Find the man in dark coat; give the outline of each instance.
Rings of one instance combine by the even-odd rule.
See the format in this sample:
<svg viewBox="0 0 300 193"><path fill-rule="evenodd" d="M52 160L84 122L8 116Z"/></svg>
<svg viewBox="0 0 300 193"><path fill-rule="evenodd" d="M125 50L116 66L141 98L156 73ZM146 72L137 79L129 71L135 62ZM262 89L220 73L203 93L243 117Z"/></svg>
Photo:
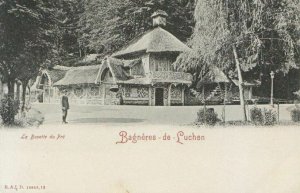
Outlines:
<svg viewBox="0 0 300 193"><path fill-rule="evenodd" d="M67 123L67 122L66 120L69 107L69 104L67 95L67 91L65 89L63 92L62 100L61 98L62 112L62 119L63 123Z"/></svg>
<svg viewBox="0 0 300 193"><path fill-rule="evenodd" d="M122 95L122 92L119 90L116 95L116 96L119 100L119 105L123 105L124 103Z"/></svg>

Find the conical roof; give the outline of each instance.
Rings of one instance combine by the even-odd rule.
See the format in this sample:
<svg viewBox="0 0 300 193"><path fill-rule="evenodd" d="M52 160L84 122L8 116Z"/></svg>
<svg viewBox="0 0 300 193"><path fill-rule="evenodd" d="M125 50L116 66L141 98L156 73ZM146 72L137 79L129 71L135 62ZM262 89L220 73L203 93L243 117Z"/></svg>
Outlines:
<svg viewBox="0 0 300 193"><path fill-rule="evenodd" d="M173 35L169 32L160 27L157 27L140 37L135 40L124 49L114 54L113 53L113 57L121 58L124 57L138 53L149 53L170 52L183 52L188 51L191 49Z"/></svg>

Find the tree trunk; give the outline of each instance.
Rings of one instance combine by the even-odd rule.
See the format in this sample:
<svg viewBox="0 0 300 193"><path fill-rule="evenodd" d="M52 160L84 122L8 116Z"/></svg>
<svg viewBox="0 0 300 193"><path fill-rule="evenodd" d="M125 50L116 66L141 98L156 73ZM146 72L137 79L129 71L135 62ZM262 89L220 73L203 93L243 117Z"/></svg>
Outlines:
<svg viewBox="0 0 300 193"><path fill-rule="evenodd" d="M233 50L235 61L236 66L238 73L238 83L240 99L240 104L242 109L243 115L243 120L244 122L247 121L247 116L245 103L244 96L243 80L242 75L240 65L238 58L237 51L235 45L233 45Z"/></svg>
<svg viewBox="0 0 300 193"><path fill-rule="evenodd" d="M15 120L15 112L14 107L15 109L14 95L15 81L10 79L9 78L7 82L8 88L8 99L7 103L8 107L7 110L7 114L3 116L6 116L1 118L3 119L3 118L5 119L4 123L8 125L13 125L13 124Z"/></svg>
<svg viewBox="0 0 300 193"><path fill-rule="evenodd" d="M224 125L226 121L225 122L226 118L226 113L225 115L226 111L226 103L227 99L226 101L227 95L227 84L225 81L224 86L224 96L223 103L222 118ZM221 89L221 86L219 82L220 87Z"/></svg>
<svg viewBox="0 0 300 193"><path fill-rule="evenodd" d="M80 45L79 47L79 56L81 59L82 55L82 51Z"/></svg>
<svg viewBox="0 0 300 193"><path fill-rule="evenodd" d="M8 89L8 97L11 97L9 98L14 99L14 95L15 81L10 80L9 79L7 83Z"/></svg>
<svg viewBox="0 0 300 193"><path fill-rule="evenodd" d="M21 112L24 112L25 108L26 100L26 90L28 83L28 81L26 80L24 81L22 81L22 99L21 97L22 103Z"/></svg>
<svg viewBox="0 0 300 193"><path fill-rule="evenodd" d="M206 105L205 92L205 83L203 83L202 93L203 97L204 110L203 108L204 112L204 124L206 124Z"/></svg>
<svg viewBox="0 0 300 193"><path fill-rule="evenodd" d="M4 96L4 94L3 91L4 93L3 87L3 83L1 79L0 81L0 100L2 100Z"/></svg>
<svg viewBox="0 0 300 193"><path fill-rule="evenodd" d="M27 85L28 89L29 96L28 101L30 104L31 102L31 91L30 86Z"/></svg>
<svg viewBox="0 0 300 193"><path fill-rule="evenodd" d="M20 82L17 81L17 86L15 95L16 99L16 100L20 100Z"/></svg>

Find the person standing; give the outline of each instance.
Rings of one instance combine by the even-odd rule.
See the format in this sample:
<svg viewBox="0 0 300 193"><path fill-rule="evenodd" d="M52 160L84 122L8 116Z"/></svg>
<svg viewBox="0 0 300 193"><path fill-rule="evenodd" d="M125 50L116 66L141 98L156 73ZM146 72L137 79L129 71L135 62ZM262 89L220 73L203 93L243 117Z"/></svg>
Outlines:
<svg viewBox="0 0 300 193"><path fill-rule="evenodd" d="M119 90L116 95L116 96L119 100L119 105L123 105L124 104L122 94L123 93Z"/></svg>
<svg viewBox="0 0 300 193"><path fill-rule="evenodd" d="M65 89L63 92L62 100L61 98L62 112L62 123L64 124L68 123L66 120L69 108L69 104L67 95L67 91Z"/></svg>

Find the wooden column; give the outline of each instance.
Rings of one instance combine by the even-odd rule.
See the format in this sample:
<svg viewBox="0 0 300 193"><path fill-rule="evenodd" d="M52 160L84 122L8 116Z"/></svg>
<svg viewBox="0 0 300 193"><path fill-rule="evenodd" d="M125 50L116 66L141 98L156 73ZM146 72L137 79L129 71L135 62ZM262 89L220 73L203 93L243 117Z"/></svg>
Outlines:
<svg viewBox="0 0 300 193"><path fill-rule="evenodd" d="M185 95L184 94L185 90L185 86L183 84L182 87L182 106L186 105L185 104Z"/></svg>
<svg viewBox="0 0 300 193"><path fill-rule="evenodd" d="M151 85L149 85L149 90L148 88L149 96L149 106L152 106L152 94Z"/></svg>
<svg viewBox="0 0 300 193"><path fill-rule="evenodd" d="M168 104L166 105L171 106L171 92L172 84L170 84L168 90Z"/></svg>
<svg viewBox="0 0 300 193"><path fill-rule="evenodd" d="M227 88L227 83L224 83L225 87L225 90L224 101L226 100L227 102L227 91L228 93Z"/></svg>
<svg viewBox="0 0 300 193"><path fill-rule="evenodd" d="M223 114L222 118L224 123L226 122L226 108L227 94L227 84L225 81L224 86L224 99L223 103L224 101L223 108Z"/></svg>
<svg viewBox="0 0 300 193"><path fill-rule="evenodd" d="M88 91L89 85L85 85L83 86L83 90L85 93L85 104L88 104Z"/></svg>
<svg viewBox="0 0 300 193"><path fill-rule="evenodd" d="M45 85L43 85L43 89L42 93L43 103L45 103Z"/></svg>
<svg viewBox="0 0 300 193"><path fill-rule="evenodd" d="M105 100L106 90L106 86L104 83L102 86L103 92L102 96L103 100L102 104L105 105Z"/></svg>
<svg viewBox="0 0 300 193"><path fill-rule="evenodd" d="M251 100L253 95L253 88L254 87L250 86L249 93L249 100Z"/></svg>
<svg viewBox="0 0 300 193"><path fill-rule="evenodd" d="M51 103L51 91L52 87L51 89L50 85L48 85L48 91L49 101L48 99L49 103Z"/></svg>

